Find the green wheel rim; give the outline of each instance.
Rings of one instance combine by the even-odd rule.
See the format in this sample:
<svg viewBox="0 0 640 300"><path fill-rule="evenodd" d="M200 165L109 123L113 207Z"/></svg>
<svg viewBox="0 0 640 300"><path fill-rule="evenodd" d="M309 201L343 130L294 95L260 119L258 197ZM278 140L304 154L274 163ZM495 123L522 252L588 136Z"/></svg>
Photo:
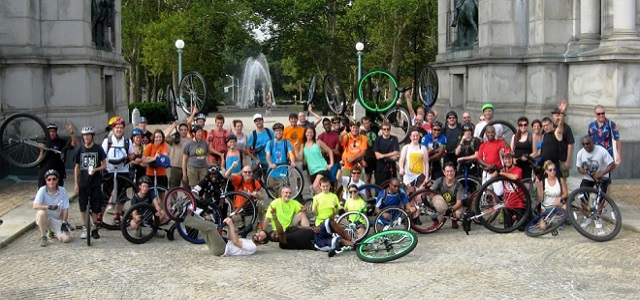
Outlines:
<svg viewBox="0 0 640 300"><path fill-rule="evenodd" d="M394 106L399 96L399 92L397 89L397 82L393 75L386 71L382 70L374 70L364 75L358 85L358 100L366 110L379 113L388 111L390 109Z"/></svg>

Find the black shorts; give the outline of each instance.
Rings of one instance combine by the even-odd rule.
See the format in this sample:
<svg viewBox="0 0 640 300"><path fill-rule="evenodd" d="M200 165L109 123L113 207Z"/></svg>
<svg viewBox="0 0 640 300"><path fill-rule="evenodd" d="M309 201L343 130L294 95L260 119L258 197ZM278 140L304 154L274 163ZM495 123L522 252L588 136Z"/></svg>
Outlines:
<svg viewBox="0 0 640 300"><path fill-rule="evenodd" d="M420 174L415 180L410 183L413 187L417 187L421 185L426 179L426 178L424 174Z"/></svg>
<svg viewBox="0 0 640 300"><path fill-rule="evenodd" d="M371 157L365 157L365 159L364 159L367 165L364 170L365 173L368 174L372 174L376 169L376 165L377 161L375 157L375 156Z"/></svg>
<svg viewBox="0 0 640 300"><path fill-rule="evenodd" d="M321 175L325 178L329 179L329 171L325 170L321 171L311 175L310 178L310 182L312 185L315 181L315 180L318 175Z"/></svg>
<svg viewBox="0 0 640 300"><path fill-rule="evenodd" d="M79 192L78 197L79 207L81 212L85 212L87 208L87 205L89 202L92 213L101 213L102 204L108 200L103 199L103 194L99 185L95 187L79 188Z"/></svg>
<svg viewBox="0 0 640 300"><path fill-rule="evenodd" d="M165 188L169 187L168 186L168 177L165 175L161 176L156 176L157 180L157 186L161 186ZM150 189L153 189L153 181L150 187ZM152 179L153 180L153 176Z"/></svg>
<svg viewBox="0 0 640 300"><path fill-rule="evenodd" d="M585 179L583 179L580 184L580 187L594 187L595 185L595 183L596 182ZM606 192L608 187L611 183L611 179L610 178L602 180L601 189L605 194Z"/></svg>

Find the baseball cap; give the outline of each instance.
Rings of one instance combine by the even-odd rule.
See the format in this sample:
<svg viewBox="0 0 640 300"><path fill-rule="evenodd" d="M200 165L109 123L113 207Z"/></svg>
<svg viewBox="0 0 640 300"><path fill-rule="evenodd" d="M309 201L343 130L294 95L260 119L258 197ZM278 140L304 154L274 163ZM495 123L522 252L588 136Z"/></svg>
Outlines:
<svg viewBox="0 0 640 300"><path fill-rule="evenodd" d="M148 123L148 121L146 117L142 116L140 118L139 116L138 123Z"/></svg>
<svg viewBox="0 0 640 300"><path fill-rule="evenodd" d="M559 108L557 107L550 113L555 114L561 114L561 112Z"/></svg>
<svg viewBox="0 0 640 300"><path fill-rule="evenodd" d="M483 105L482 108L483 113L485 109L489 108L493 110L494 110L494 106L490 103L487 103Z"/></svg>
<svg viewBox="0 0 640 300"><path fill-rule="evenodd" d="M253 120L254 121L256 121L258 119L263 119L263 116L261 114L257 113L255 115L254 113Z"/></svg>

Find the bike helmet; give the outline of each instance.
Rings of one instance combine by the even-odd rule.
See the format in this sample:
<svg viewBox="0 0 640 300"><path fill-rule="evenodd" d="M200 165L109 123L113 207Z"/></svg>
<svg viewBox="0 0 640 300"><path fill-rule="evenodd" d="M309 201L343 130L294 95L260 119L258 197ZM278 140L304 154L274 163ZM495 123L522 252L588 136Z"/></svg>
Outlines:
<svg viewBox="0 0 640 300"><path fill-rule="evenodd" d="M487 103L483 105L482 108L482 112L484 112L484 110L490 108L492 110L494 110L494 106L490 103Z"/></svg>
<svg viewBox="0 0 640 300"><path fill-rule="evenodd" d="M126 122L123 119L119 118L116 120L114 120L111 126L112 127L114 127L118 125L126 126Z"/></svg>
<svg viewBox="0 0 640 300"><path fill-rule="evenodd" d="M443 126L443 124L439 121L435 120L437 121L432 122L431 126L432 128L434 127L438 127L442 128Z"/></svg>
<svg viewBox="0 0 640 300"><path fill-rule="evenodd" d="M55 129L57 131L58 128L56 124L50 123L46 126L47 131L48 130L51 129Z"/></svg>
<svg viewBox="0 0 640 300"><path fill-rule="evenodd" d="M211 164L207 170L207 175L215 174L219 174L220 170L218 165L216 164Z"/></svg>
<svg viewBox="0 0 640 300"><path fill-rule="evenodd" d="M58 178L59 178L59 174L56 170L52 169L50 169L45 172L44 177L45 179L50 176L52 176L52 175L57 177Z"/></svg>
<svg viewBox="0 0 640 300"><path fill-rule="evenodd" d="M119 119L122 119L118 116L116 116L112 117L110 120L109 118L108 125L112 127L114 126L114 122Z"/></svg>
<svg viewBox="0 0 640 300"><path fill-rule="evenodd" d="M166 168L170 166L170 160L169 156L165 154L161 154L156 158L156 162L155 160L157 166L160 167Z"/></svg>
<svg viewBox="0 0 640 300"><path fill-rule="evenodd" d="M234 140L237 141L237 137L234 135L233 134L229 135L226 139L227 144L230 140Z"/></svg>
<svg viewBox="0 0 640 300"><path fill-rule="evenodd" d="M95 135L95 129L91 126L87 126L82 128L81 133L83 135L88 134Z"/></svg>
<svg viewBox="0 0 640 300"><path fill-rule="evenodd" d="M501 148L499 154L500 152L500 157L507 157L505 156L513 157L514 155L513 151L509 148Z"/></svg>
<svg viewBox="0 0 640 300"><path fill-rule="evenodd" d="M131 137L133 138L135 136L139 135L143 135L143 133L141 129L137 128L136 128L131 131Z"/></svg>
<svg viewBox="0 0 640 300"><path fill-rule="evenodd" d="M205 114L201 113L198 113L195 118L195 120L197 120L201 119L206 121L206 117Z"/></svg>
<svg viewBox="0 0 640 300"><path fill-rule="evenodd" d="M462 130L463 132L466 131L474 131L473 125L467 123L462 126Z"/></svg>
<svg viewBox="0 0 640 300"><path fill-rule="evenodd" d="M145 175L144 175L139 178L138 177L137 184L139 185L143 183L150 185L152 184L151 178Z"/></svg>
<svg viewBox="0 0 640 300"><path fill-rule="evenodd" d="M278 122L274 124L272 128L275 132L276 129L282 129L282 130L284 129L284 125L281 123Z"/></svg>

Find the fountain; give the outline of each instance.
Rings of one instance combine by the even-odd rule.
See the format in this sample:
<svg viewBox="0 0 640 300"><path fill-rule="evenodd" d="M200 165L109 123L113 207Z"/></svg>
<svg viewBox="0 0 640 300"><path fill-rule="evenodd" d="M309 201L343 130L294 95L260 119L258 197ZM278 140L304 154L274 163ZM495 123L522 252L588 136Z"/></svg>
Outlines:
<svg viewBox="0 0 640 300"><path fill-rule="evenodd" d="M275 106L275 98L273 97L273 93L270 73L266 58L262 53L256 58L248 58L246 62L242 79L241 93L237 105L241 108L260 107L265 104L265 98L266 92L270 94L272 101L272 105Z"/></svg>

